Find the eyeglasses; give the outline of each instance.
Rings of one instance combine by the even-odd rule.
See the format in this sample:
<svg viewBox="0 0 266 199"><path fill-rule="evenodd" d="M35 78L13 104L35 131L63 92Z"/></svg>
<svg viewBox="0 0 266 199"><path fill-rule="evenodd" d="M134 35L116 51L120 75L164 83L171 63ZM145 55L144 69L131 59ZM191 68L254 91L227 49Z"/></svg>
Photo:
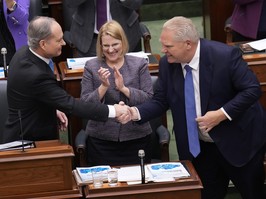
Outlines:
<svg viewBox="0 0 266 199"><path fill-rule="evenodd" d="M105 44L102 45L103 50L109 50L111 46L113 49L116 49L120 47L121 43L120 41L119 43L115 43L111 45Z"/></svg>

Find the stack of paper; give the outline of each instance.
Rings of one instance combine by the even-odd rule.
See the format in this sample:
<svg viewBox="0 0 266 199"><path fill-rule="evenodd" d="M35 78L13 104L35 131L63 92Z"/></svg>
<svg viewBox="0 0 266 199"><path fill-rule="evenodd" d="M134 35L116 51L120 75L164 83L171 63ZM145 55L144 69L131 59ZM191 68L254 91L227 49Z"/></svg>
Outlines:
<svg viewBox="0 0 266 199"><path fill-rule="evenodd" d="M177 178L180 178L189 177L190 175L183 165L183 164L179 162L175 162L171 163L172 162L168 162L166 163L148 164L147 166L152 176L152 180L155 182L161 181L174 180Z"/></svg>
<svg viewBox="0 0 266 199"><path fill-rule="evenodd" d="M91 59L95 58L97 57L84 57L80 58L67 58L67 65L69 69L80 69L84 68L87 61Z"/></svg>
<svg viewBox="0 0 266 199"><path fill-rule="evenodd" d="M266 39L263 39L255 41L251 42L246 43L253 48L259 51L261 51L266 49Z"/></svg>
<svg viewBox="0 0 266 199"><path fill-rule="evenodd" d="M77 167L76 170L82 182L87 183L92 183L92 171L100 172L104 172L102 173L106 174L104 178L104 181L107 181L108 178L107 174L107 170L111 169L111 167L107 165L101 165L103 166L86 167Z"/></svg>
<svg viewBox="0 0 266 199"><path fill-rule="evenodd" d="M0 67L0 78L4 78L5 77L4 72L4 68L2 67Z"/></svg>
<svg viewBox="0 0 266 199"><path fill-rule="evenodd" d="M149 164L145 165L145 182L158 182L175 181L176 178L185 178L190 176L189 172L186 169L181 162L164 162L160 163ZM126 182L129 184L141 184L141 171L140 164L136 166L126 166L118 168L118 182ZM103 166L87 167L77 167L75 171L78 175L79 179L76 180L81 182L79 184L85 184L92 183L92 171L103 172L106 176L104 180L106 182L108 178L107 173L107 169L111 169L111 167L107 165L101 165Z"/></svg>
<svg viewBox="0 0 266 199"><path fill-rule="evenodd" d="M34 148L35 146L35 145L34 141L20 140L19 141L15 141L3 144L0 144L0 151L12 150L16 150L26 148L24 149L29 148Z"/></svg>
<svg viewBox="0 0 266 199"><path fill-rule="evenodd" d="M189 172L186 170L182 163L178 162L165 162L161 163L149 164L145 165L145 181L160 182L169 181L173 181L177 178L181 178L188 177L190 176ZM128 183L129 184L134 184L141 183L141 173L140 166L131 166L129 167L121 167L118 171L118 181L124 181Z"/></svg>
<svg viewBox="0 0 266 199"><path fill-rule="evenodd" d="M69 69L80 69L84 68L87 61L91 59L96 58L97 57L84 57L80 58L67 58L67 65ZM149 62L149 57L147 56L151 54L150 53L146 53L142 51L138 52L131 52L126 54L129 55L133 55L131 56L141 57L147 59Z"/></svg>
<svg viewBox="0 0 266 199"><path fill-rule="evenodd" d="M121 167L118 171L118 181L123 182L127 182L133 184L141 183L141 171L140 166L129 166L125 167ZM151 181L152 176L151 175L146 166L145 167L145 181Z"/></svg>

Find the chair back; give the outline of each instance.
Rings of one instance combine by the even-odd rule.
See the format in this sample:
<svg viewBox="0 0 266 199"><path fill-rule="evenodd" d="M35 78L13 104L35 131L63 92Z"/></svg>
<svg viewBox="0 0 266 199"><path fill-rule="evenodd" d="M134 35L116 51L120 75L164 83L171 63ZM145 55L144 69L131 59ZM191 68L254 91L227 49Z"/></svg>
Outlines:
<svg viewBox="0 0 266 199"><path fill-rule="evenodd" d="M4 142L3 141L3 133L5 124L8 114L8 110L7 95L6 90L7 84L7 80L0 80L0 108L1 112L0 117L0 143Z"/></svg>
<svg viewBox="0 0 266 199"><path fill-rule="evenodd" d="M35 16L40 16L44 15L42 13L42 0L30 0L29 15L29 19L27 20L31 21Z"/></svg>

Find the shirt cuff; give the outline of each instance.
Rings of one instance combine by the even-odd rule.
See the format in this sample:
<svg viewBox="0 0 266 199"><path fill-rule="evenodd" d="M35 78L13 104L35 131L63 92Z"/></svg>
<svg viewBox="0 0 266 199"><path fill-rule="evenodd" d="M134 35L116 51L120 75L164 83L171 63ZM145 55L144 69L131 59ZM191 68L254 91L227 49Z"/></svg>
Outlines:
<svg viewBox="0 0 266 199"><path fill-rule="evenodd" d="M227 118L231 121L232 121L232 119L227 113L224 109L223 106L221 109Z"/></svg>
<svg viewBox="0 0 266 199"><path fill-rule="evenodd" d="M115 109L113 105L107 105L109 110L109 114L108 117L111 118L115 118L116 117L116 113Z"/></svg>
<svg viewBox="0 0 266 199"><path fill-rule="evenodd" d="M141 117L139 111L137 107L132 107L136 110L137 114L137 119L136 119L132 121L137 121L141 120Z"/></svg>

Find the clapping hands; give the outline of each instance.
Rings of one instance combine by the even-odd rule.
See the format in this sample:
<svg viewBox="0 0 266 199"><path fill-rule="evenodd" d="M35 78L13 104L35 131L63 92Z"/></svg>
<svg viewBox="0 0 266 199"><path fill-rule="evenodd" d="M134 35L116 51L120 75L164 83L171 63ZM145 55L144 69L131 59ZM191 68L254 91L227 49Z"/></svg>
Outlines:
<svg viewBox="0 0 266 199"><path fill-rule="evenodd" d="M123 101L120 101L119 104L116 104L114 105L116 113L116 118L120 123L125 124L131 120L135 118L136 119L137 118L136 113L137 113L135 109L126 105ZM114 73L116 89L123 93L126 97L130 97L130 92L128 88L126 86L125 88L123 77L122 75L116 67L114 67ZM99 78L101 80L103 88L102 91L105 91L101 93L99 89L100 96L103 96L106 91L110 85L109 78L111 74L109 70L110 69L107 69L102 67L98 70Z"/></svg>

